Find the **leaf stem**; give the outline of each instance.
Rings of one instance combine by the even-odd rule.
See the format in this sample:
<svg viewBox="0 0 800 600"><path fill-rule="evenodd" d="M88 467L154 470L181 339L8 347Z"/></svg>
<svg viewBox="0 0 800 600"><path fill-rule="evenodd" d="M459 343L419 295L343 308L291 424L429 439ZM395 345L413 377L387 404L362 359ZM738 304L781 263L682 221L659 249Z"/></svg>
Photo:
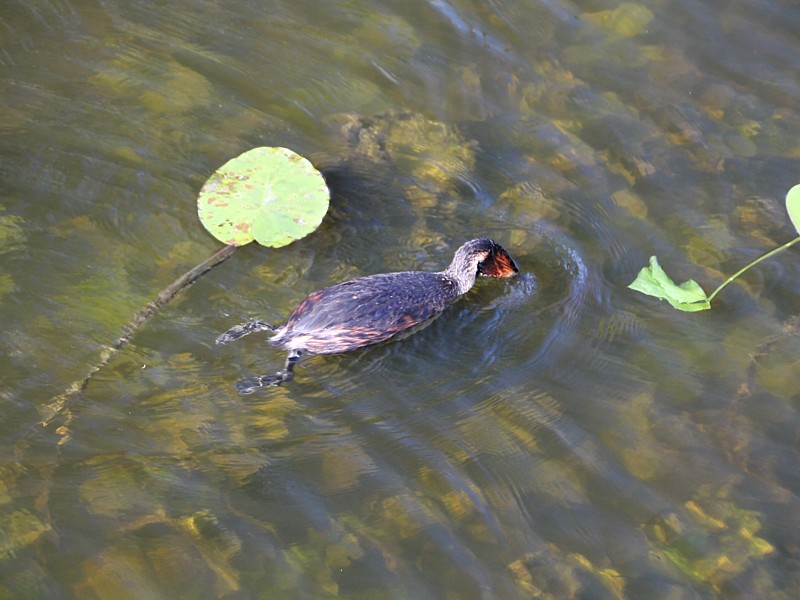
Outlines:
<svg viewBox="0 0 800 600"><path fill-rule="evenodd" d="M40 422L41 426L48 426L61 414L70 412L70 403L74 397L84 391L96 373L108 364L114 355L122 349L149 318L161 308L169 303L180 293L204 275L230 258L238 246L227 245L202 262L179 277L159 293L157 297L135 313L131 320L123 326L121 335L111 345L103 347L97 361L89 369L86 375L80 380L74 382L61 394L52 399L42 410L45 414ZM68 430L66 426L71 419L71 414L66 414L66 423L59 428L60 445L68 439Z"/></svg>
<svg viewBox="0 0 800 600"><path fill-rule="evenodd" d="M735 273L726 280L709 295L708 300L710 303L717 295L717 294L729 284L749 269L762 261L786 249L799 242L800 242L800 235L798 237L783 245L770 251L756 259Z"/></svg>

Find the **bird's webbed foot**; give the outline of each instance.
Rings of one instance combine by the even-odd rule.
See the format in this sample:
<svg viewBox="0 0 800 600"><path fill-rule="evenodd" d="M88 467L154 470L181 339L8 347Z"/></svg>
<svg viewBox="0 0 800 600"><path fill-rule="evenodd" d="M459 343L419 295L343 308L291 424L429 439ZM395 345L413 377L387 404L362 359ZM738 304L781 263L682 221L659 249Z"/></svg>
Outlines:
<svg viewBox="0 0 800 600"><path fill-rule="evenodd" d="M235 384L235 388L242 394L249 394L261 387L275 387L280 386L283 382L292 380L292 374L282 371L272 375L268 375L248 378L241 380Z"/></svg>
<svg viewBox="0 0 800 600"><path fill-rule="evenodd" d="M227 344L240 338L255 332L266 331L274 331L275 327L262 321L253 319L231 328L216 339L216 344L221 345Z"/></svg>
<svg viewBox="0 0 800 600"><path fill-rule="evenodd" d="M287 357L283 370L278 372L274 375L268 375L248 378L241 380L234 385L239 392L243 394L249 394L261 387L275 387L279 386L283 383L292 380L294 376L293 370L301 355L301 352L297 350L292 350Z"/></svg>

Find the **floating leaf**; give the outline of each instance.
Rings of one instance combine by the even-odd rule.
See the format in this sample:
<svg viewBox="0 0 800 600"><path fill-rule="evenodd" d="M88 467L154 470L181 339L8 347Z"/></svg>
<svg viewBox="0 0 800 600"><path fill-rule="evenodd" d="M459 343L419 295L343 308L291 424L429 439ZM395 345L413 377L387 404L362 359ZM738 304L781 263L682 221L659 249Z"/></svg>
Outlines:
<svg viewBox="0 0 800 600"><path fill-rule="evenodd" d="M198 212L201 222L212 235L223 243L239 246L255 240L264 246L281 247L305 236L316 229L327 211L329 203L329 191L322 176L309 161L288 149L280 147L259 147L251 150L227 162L206 181L198 195Z"/></svg>
<svg viewBox="0 0 800 600"><path fill-rule="evenodd" d="M650 260L650 266L642 269L634 280L628 287L635 290L667 301L676 309L688 312L692 312L710 309L710 300L700 286L693 279L678 285L668 276L660 266L656 257L652 256Z"/></svg>
<svg viewBox="0 0 800 600"><path fill-rule="evenodd" d="M787 194L786 199L786 206L789 217L796 230L800 235L800 184L799 184L792 187Z"/></svg>

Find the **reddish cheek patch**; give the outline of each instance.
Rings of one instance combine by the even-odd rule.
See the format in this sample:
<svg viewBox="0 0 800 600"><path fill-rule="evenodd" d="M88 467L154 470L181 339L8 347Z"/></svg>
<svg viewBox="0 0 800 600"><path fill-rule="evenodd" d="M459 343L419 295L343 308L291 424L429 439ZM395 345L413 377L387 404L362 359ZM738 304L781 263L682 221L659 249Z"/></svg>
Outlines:
<svg viewBox="0 0 800 600"><path fill-rule="evenodd" d="M488 260L482 265L480 270L484 274L491 277L500 278L510 277L518 272L518 268L511 257L506 252L496 254Z"/></svg>

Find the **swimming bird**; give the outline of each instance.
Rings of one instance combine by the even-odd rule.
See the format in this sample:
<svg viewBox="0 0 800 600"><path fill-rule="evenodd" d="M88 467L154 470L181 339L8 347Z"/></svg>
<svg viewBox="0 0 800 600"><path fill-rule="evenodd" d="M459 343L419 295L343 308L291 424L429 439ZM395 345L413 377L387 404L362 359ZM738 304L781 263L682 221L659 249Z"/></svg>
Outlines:
<svg viewBox="0 0 800 600"><path fill-rule="evenodd" d="M254 332L271 330L275 334L267 341L288 351L283 370L275 374L243 379L234 385L244 395L264 386L278 386L293 379L295 365L303 354L337 354L385 341L402 332L435 318L457 299L472 288L478 274L496 278L514 276L519 270L511 256L496 242L487 238L478 238L465 243L456 251L451 263L445 270L437 272L409 271L371 275L343 282L311 293L293 310L283 325L276 327L259 320L251 320L231 328L217 338L216 344L226 344Z"/></svg>

